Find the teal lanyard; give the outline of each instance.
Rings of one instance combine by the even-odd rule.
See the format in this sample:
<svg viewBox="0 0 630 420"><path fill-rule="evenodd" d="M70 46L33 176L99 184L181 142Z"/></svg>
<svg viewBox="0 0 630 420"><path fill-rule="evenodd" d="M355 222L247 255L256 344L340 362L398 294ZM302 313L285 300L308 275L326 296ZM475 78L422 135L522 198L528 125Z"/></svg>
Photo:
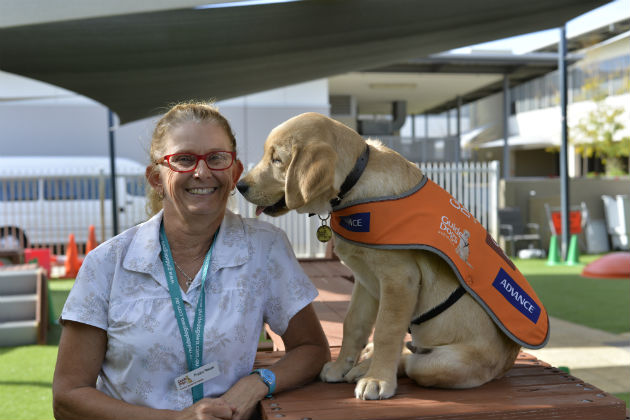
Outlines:
<svg viewBox="0 0 630 420"><path fill-rule="evenodd" d="M211 246L204 260L201 271L201 288L197 304L193 326L191 330L187 315L183 303L181 292L175 271L173 260L162 222L160 229L160 239L162 254L162 260L167 280L168 287L186 355L187 364L189 372L202 366L203 352L203 337L205 322L205 296L204 287L207 274L217 233L215 233ZM192 387L193 404L203 398L203 383Z"/></svg>

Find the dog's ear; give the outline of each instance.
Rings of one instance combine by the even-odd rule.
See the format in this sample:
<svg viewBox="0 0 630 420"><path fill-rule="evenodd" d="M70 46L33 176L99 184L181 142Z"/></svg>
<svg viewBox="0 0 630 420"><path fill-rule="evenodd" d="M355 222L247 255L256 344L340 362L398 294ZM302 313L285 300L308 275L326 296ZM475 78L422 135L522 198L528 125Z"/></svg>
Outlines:
<svg viewBox="0 0 630 420"><path fill-rule="evenodd" d="M308 143L301 148L296 146L293 147L293 157L286 174L285 193L286 206L290 209L299 208L316 197L329 192L332 198L334 194L334 176L337 157L336 153L332 147L325 143Z"/></svg>

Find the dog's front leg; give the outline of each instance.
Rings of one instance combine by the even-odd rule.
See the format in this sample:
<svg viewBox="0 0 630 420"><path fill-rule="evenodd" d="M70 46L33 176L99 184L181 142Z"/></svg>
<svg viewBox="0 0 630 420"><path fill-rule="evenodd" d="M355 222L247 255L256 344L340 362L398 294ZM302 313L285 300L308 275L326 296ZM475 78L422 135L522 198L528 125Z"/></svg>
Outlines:
<svg viewBox="0 0 630 420"><path fill-rule="evenodd" d="M378 302L374 296L362 285L360 280L356 279L354 283L352 295L349 307L344 320L342 344L338 358L332 362L328 362L323 368L320 375L321 380L327 382L341 382L347 380L343 377L350 371L356 362L361 351L366 344L373 327L378 308Z"/></svg>
<svg viewBox="0 0 630 420"><path fill-rule="evenodd" d="M396 390L398 365L402 350L404 337L416 303L419 287L418 276L412 275L394 278L387 274L381 274L380 301L374 329L374 336L373 341L374 351L367 371L363 377L359 379L355 388L355 397L362 399L384 399L392 397Z"/></svg>

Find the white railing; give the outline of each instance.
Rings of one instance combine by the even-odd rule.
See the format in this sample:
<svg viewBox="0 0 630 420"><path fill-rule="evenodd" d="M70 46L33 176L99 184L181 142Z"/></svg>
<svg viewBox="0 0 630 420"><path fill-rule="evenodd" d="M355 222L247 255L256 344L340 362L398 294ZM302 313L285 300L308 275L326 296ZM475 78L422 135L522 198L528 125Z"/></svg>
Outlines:
<svg viewBox="0 0 630 420"><path fill-rule="evenodd" d="M467 208L494 238L498 239L498 204L499 166L498 161L486 162L440 163L423 163L418 166L428 177L454 196L463 206Z"/></svg>
<svg viewBox="0 0 630 420"><path fill-rule="evenodd" d="M499 166L497 161L492 162L456 163L423 163L418 165L428 177L448 191L475 216L491 235L496 239L498 231L497 209L498 201ZM293 246L296 255L301 258L324 256L326 245L318 242L314 234L320 223L317 216L310 217L294 212L290 212L280 217L272 217L264 215L258 216L263 220L267 221L284 230ZM255 206L245 200L239 193L231 199L230 208L245 217L255 217Z"/></svg>
<svg viewBox="0 0 630 420"><path fill-rule="evenodd" d="M293 247L294 252L298 258L308 258L323 257L325 254L326 244L319 242L316 238L315 232L320 224L319 218L316 216L310 217L306 214L298 214L295 210L278 217L273 217L263 214L257 217L260 219L268 222L280 228L285 231ZM244 199L243 196L238 193L231 197L229 205L231 210L245 217L255 217L255 206Z"/></svg>
<svg viewBox="0 0 630 420"><path fill-rule="evenodd" d="M99 242L112 236L111 199L107 199L108 191L103 191L109 184L109 178L103 175L90 176L32 175L23 174L0 177L0 247L19 246L25 234L31 246L48 246L53 248L53 253L60 254L68 238L69 233L74 233L80 246L86 241L90 223L95 225L97 236ZM496 239L498 230L497 207L499 172L498 161L486 163L423 163L418 165L428 177L448 191L477 218ZM326 246L316 239L315 231L320 224L319 218L293 212L279 217L258 216L286 232L296 255L301 258L325 256ZM135 173L119 173L117 186L119 223L119 232L145 219L144 177ZM230 198L229 208L246 217L255 217L255 206L247 202L238 193Z"/></svg>

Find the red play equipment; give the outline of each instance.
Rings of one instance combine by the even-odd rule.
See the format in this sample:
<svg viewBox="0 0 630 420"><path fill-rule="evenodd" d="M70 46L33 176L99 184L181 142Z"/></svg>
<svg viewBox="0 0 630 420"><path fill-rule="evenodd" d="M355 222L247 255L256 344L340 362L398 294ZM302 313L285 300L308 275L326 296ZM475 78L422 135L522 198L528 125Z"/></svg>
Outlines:
<svg viewBox="0 0 630 420"><path fill-rule="evenodd" d="M581 275L585 277L600 278L609 278L630 279L630 252L614 252L601 257L587 265L582 271Z"/></svg>

